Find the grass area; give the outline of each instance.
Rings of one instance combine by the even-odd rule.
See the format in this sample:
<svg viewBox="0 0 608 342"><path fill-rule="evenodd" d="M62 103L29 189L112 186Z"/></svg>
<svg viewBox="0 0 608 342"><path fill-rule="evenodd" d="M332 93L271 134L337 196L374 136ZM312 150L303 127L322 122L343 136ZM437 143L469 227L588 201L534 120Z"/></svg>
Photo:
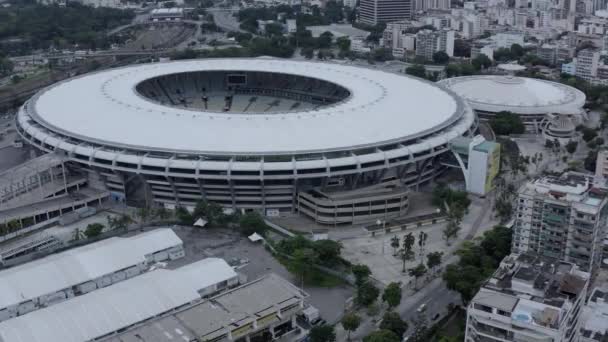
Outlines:
<svg viewBox="0 0 608 342"><path fill-rule="evenodd" d="M318 269L314 268L311 273L305 275L304 280L304 284L309 286L330 288L340 286L347 284L344 280L338 277ZM275 253L273 255L281 264L287 268L289 264L289 260L284 256ZM301 281L298 276L294 275L297 279L298 282ZM295 284L299 286L299 283Z"/></svg>

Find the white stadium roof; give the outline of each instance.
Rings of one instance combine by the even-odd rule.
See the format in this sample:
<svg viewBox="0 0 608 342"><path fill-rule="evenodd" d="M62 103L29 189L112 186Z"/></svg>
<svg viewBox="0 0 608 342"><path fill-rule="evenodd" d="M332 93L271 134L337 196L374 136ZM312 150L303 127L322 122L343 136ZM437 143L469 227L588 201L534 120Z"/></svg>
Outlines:
<svg viewBox="0 0 608 342"><path fill-rule="evenodd" d="M0 272L0 309L14 305L65 289L138 264L146 261L145 256L160 251L182 244L182 242L171 229L158 229L127 238L114 237L81 247L53 255Z"/></svg>
<svg viewBox="0 0 608 342"><path fill-rule="evenodd" d="M198 291L202 288L201 283L209 284L218 283L236 276L236 272L225 272L229 266L221 259L204 259L198 262L173 270L158 269L144 274L63 302L44 309L38 310L0 323L0 342L83 342L98 338L201 299Z"/></svg>
<svg viewBox="0 0 608 342"><path fill-rule="evenodd" d="M584 93L573 87L554 82L537 79L509 76L471 76L451 78L440 81L442 85L450 89L467 100L473 109L490 112L509 111L520 114L543 114L547 113L568 114L580 114L586 98Z"/></svg>
<svg viewBox="0 0 608 342"><path fill-rule="evenodd" d="M411 77L372 69L334 64L258 58L254 59L212 59L139 65L94 73L65 81L50 87L32 99L29 108L36 121L54 131L83 140L104 145L159 151L218 154L257 154L318 152L372 146L420 136L446 127L463 116L464 109L461 101L457 97L432 83ZM162 105L145 98L136 92L135 86L144 80L168 74L196 71L215 71L220 70L274 72L315 78L334 83L348 89L351 95L344 101L314 110L283 113L255 114L204 112Z"/></svg>

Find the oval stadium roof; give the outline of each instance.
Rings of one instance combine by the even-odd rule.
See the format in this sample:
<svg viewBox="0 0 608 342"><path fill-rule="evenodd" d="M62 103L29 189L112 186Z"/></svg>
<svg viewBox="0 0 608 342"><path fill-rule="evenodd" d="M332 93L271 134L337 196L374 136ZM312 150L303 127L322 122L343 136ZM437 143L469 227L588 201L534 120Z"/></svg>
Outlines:
<svg viewBox="0 0 608 342"><path fill-rule="evenodd" d="M26 107L35 120L53 131L93 143L128 148L216 154L279 154L316 152L375 146L438 131L461 118L466 110L462 101L452 93L430 82L407 76L366 68L334 64L258 58L260 59L213 59L171 62L140 65L97 72L61 82L37 94ZM314 110L308 110L261 114L204 112L156 103L136 93L135 86L144 80L168 74L207 70L212 71L250 71L271 72L312 77L335 83L348 89L351 95L341 102Z"/></svg>

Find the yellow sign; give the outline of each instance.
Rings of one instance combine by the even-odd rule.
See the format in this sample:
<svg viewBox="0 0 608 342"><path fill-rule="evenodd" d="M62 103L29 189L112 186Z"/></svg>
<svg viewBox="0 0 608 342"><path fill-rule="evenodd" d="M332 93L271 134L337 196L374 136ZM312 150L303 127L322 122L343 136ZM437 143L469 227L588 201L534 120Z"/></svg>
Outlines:
<svg viewBox="0 0 608 342"><path fill-rule="evenodd" d="M496 144L496 146L488 157L487 171L486 173L485 192L487 193L492 189L494 185L494 180L497 176L499 172L500 166L500 144Z"/></svg>

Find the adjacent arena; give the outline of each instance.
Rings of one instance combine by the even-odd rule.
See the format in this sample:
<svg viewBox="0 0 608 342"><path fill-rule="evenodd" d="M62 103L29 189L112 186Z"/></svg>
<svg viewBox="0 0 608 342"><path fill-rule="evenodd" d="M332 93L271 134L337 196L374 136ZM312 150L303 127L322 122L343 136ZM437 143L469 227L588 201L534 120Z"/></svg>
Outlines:
<svg viewBox="0 0 608 342"><path fill-rule="evenodd" d="M577 89L560 83L531 78L517 77L510 75L480 75L451 78L438 82L464 98L476 112L480 119L487 120L502 111L508 111L519 115L530 131L537 133L548 131L560 137L565 134L563 126L557 124L550 128L552 122L564 123L564 115L576 123L580 122L584 113L583 108L586 98L585 94ZM574 128L574 124L569 124L566 128ZM573 129L567 133L574 133Z"/></svg>
<svg viewBox="0 0 608 342"><path fill-rule="evenodd" d="M71 79L44 89L24 104L18 115L18 131L26 141L44 151L65 154L74 172L88 173L91 184L102 184L118 199L147 199L169 206L191 206L202 197L227 207L271 211L304 211L324 223L356 222L358 216L385 215L407 209L407 189L432 179L444 169L439 160L454 138L472 135L477 125L474 114L468 105L452 92L432 83L403 75L344 65L259 58L255 59L216 59L148 64L103 71ZM299 200L300 193L309 195Z"/></svg>

